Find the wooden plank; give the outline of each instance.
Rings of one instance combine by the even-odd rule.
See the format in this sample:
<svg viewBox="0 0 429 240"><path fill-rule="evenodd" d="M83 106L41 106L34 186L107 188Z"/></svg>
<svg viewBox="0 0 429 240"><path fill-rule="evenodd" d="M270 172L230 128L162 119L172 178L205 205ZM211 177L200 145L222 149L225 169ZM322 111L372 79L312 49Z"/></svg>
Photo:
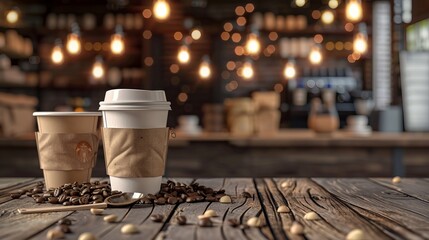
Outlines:
<svg viewBox="0 0 429 240"><path fill-rule="evenodd" d="M371 180L377 183L382 185L396 190L403 193L421 200L427 202L429 202L429 182L425 181L421 179L413 178L405 178L401 179L401 182L393 184L391 178L373 178L369 180Z"/></svg>
<svg viewBox="0 0 429 240"><path fill-rule="evenodd" d="M43 179L37 178L38 179L33 178L32 180L26 181L13 185L10 186L3 189L2 188L2 193L0 193L0 204L13 200L10 196L10 193L17 191L21 189L29 190L32 189L38 185L38 183ZM23 198L27 196L25 196L20 197ZM1 208L1 204L0 206Z"/></svg>
<svg viewBox="0 0 429 240"><path fill-rule="evenodd" d="M386 234L390 234L394 236L401 236L406 239L416 239L429 238L429 212L429 204L414 198L412 198L402 193L374 183L365 179L332 179L316 178L314 181L351 207L360 214L366 217L382 227Z"/></svg>
<svg viewBox="0 0 429 240"><path fill-rule="evenodd" d="M72 212L60 212L37 214L21 214L17 212L17 208L27 208L36 207L42 205L35 203L33 199L28 197L15 200L6 202L0 205L1 212L0 215L0 229L3 229L0 232L0 239L25 239L29 237L51 225L56 222L60 219L70 214Z"/></svg>
<svg viewBox="0 0 429 240"><path fill-rule="evenodd" d="M368 238L373 239L391 239L375 226L340 201L339 201L310 179L266 179L265 182L275 202L274 210L278 205L287 203L291 210L294 219L302 224L305 230L305 237L312 239L343 239L352 229L359 228L367 233ZM311 211L316 212L319 216L321 220L313 221L304 220L304 215ZM297 237L290 233L289 229L290 224L282 227L287 231L289 238ZM286 181L290 187L285 188L280 185ZM286 214L275 213L282 216Z"/></svg>
<svg viewBox="0 0 429 240"><path fill-rule="evenodd" d="M16 185L31 181L35 179L36 178L0 178L0 194L4 193L5 192L7 188L12 187Z"/></svg>

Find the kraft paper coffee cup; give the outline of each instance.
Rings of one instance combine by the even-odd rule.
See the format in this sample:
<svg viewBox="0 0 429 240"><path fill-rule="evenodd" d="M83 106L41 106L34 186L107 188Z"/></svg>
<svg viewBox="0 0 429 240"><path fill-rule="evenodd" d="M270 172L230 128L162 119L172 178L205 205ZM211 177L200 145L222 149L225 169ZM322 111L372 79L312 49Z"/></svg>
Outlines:
<svg viewBox="0 0 429 240"><path fill-rule="evenodd" d="M37 135L52 136L56 138L64 136L66 137L57 142L57 147L65 151L46 153L59 161L57 165L68 165L72 161L79 161L79 155L85 151L91 151L92 155L85 158L85 161L91 161L84 166L94 166L96 161L96 154L98 150L92 148L98 148L98 144L99 128L101 124L101 112L36 112L32 114L37 118L38 131ZM43 170L46 188L53 188L58 187L66 183L79 182L89 182L91 177L92 167L88 167L73 169L68 168L68 170L47 167L43 168L42 163L45 159L46 154L41 154L39 150L40 144L38 142L39 159ZM82 136L93 136L91 144L79 139ZM55 156L55 154L62 155L71 155L65 157L59 156ZM67 151L63 149L74 149L75 151ZM77 145L75 142L77 138ZM85 149L79 148L84 147Z"/></svg>
<svg viewBox="0 0 429 240"><path fill-rule="evenodd" d="M168 113L171 109L170 104L166 99L164 91L135 90L133 89L116 89L107 91L103 102L100 102L100 106L99 110L102 111L104 128L148 129L161 128L166 128ZM112 189L127 192L154 193L158 192L162 181L162 176L150 177L138 177L140 178L125 177L109 176ZM110 146L103 146L107 148Z"/></svg>

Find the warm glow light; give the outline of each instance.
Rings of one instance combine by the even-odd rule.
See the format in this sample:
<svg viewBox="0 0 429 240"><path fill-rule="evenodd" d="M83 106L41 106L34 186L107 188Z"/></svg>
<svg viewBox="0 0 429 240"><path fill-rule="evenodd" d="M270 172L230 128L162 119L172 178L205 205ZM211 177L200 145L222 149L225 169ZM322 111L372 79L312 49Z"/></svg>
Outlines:
<svg viewBox="0 0 429 240"><path fill-rule="evenodd" d="M93 66L92 70L92 74L95 79L99 79L103 78L105 72L104 69L102 62L100 60L96 60L96 61Z"/></svg>
<svg viewBox="0 0 429 240"><path fill-rule="evenodd" d="M67 42L66 46L67 50L70 54L75 54L73 55L80 53L81 47L81 43L78 34L74 33L70 33L67 38Z"/></svg>
<svg viewBox="0 0 429 240"><path fill-rule="evenodd" d="M114 34L112 37L110 45L110 48L113 54L121 54L125 51L124 50L125 47L123 38L121 34Z"/></svg>
<svg viewBox="0 0 429 240"><path fill-rule="evenodd" d="M7 22L11 23L12 24L16 23L19 19L19 14L17 10L13 9L9 11L8 11L6 15L6 18Z"/></svg>
<svg viewBox="0 0 429 240"><path fill-rule="evenodd" d="M198 29L194 29L191 33L191 37L195 40L199 40L201 38L202 34L200 30Z"/></svg>
<svg viewBox="0 0 429 240"><path fill-rule="evenodd" d="M367 39L365 35L361 33L357 33L354 39L353 44L353 49L355 53L364 54L367 50Z"/></svg>
<svg viewBox="0 0 429 240"><path fill-rule="evenodd" d="M360 0L350 0L347 2L346 9L346 18L351 21L355 22L361 20L362 18L363 13L362 6Z"/></svg>
<svg viewBox="0 0 429 240"><path fill-rule="evenodd" d="M256 35L257 34L250 34L246 43L245 48L247 53L251 55L255 55L259 54L260 50L261 50L261 46L259 41Z"/></svg>
<svg viewBox="0 0 429 240"><path fill-rule="evenodd" d="M190 60L190 55L189 50L187 46L181 46L179 50L178 55L177 54L178 60L179 62L184 64L189 62Z"/></svg>
<svg viewBox="0 0 429 240"><path fill-rule="evenodd" d="M320 64L322 60L323 57L322 56L320 48L316 46L313 46L311 50L309 56L309 61L313 64Z"/></svg>
<svg viewBox="0 0 429 240"><path fill-rule="evenodd" d="M64 59L64 55L62 51L62 49L60 45L55 45L53 49L51 55L51 59L54 64L60 64L62 63Z"/></svg>
<svg viewBox="0 0 429 240"><path fill-rule="evenodd" d="M241 76L242 74L243 78L247 79L251 79L253 77L254 73L253 67L251 63L250 62L246 62L245 64L244 62L244 65L242 69Z"/></svg>
<svg viewBox="0 0 429 240"><path fill-rule="evenodd" d="M170 14L170 7L169 3L165 0L156 0L153 7L153 13L155 17L156 18L160 20L164 20L168 18Z"/></svg>
<svg viewBox="0 0 429 240"><path fill-rule="evenodd" d="M338 0L329 0L328 5L331 9L333 9L337 8L339 4Z"/></svg>
<svg viewBox="0 0 429 240"><path fill-rule="evenodd" d="M208 79L211 75L211 70L209 62L205 61L204 61L200 64L199 69L199 76L203 79Z"/></svg>
<svg viewBox="0 0 429 240"><path fill-rule="evenodd" d="M306 0L295 0L295 5L299 7L303 7L306 3Z"/></svg>
<svg viewBox="0 0 429 240"><path fill-rule="evenodd" d="M332 22L336 19L335 18L333 11L329 10L326 10L322 13L321 18L322 22L325 24L329 24L334 23Z"/></svg>
<svg viewBox="0 0 429 240"><path fill-rule="evenodd" d="M296 74L296 68L294 62L290 61L285 65L285 67L283 73L285 78L287 79L291 79L295 78Z"/></svg>

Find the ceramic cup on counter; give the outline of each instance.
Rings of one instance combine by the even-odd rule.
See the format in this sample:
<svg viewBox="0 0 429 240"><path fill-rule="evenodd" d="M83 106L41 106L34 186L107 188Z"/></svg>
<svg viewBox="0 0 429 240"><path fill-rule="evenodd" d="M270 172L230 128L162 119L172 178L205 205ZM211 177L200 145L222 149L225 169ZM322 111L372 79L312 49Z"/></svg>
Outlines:
<svg viewBox="0 0 429 240"><path fill-rule="evenodd" d="M95 165L98 150L99 138L99 128L101 121L101 113L97 112L34 112L33 115L37 118L38 131L36 134L36 139L38 150L40 165L43 170L46 188L53 188L58 187L66 183L77 182L89 182L91 177L92 169Z"/></svg>
<svg viewBox="0 0 429 240"><path fill-rule="evenodd" d="M170 104L166 99L164 91L156 91L129 89L114 89L106 92L104 101L100 102L100 107L103 117L103 139L105 150L106 164L107 172L110 177L112 189L127 192L154 193L159 191L160 186L165 167L165 162L167 147L168 133L168 129L166 128L168 113L171 109Z"/></svg>

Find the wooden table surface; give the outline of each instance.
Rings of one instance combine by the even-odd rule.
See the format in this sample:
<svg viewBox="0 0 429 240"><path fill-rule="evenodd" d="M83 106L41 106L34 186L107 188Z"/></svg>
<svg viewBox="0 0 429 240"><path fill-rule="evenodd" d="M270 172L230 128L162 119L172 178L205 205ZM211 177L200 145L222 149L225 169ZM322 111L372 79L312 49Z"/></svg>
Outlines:
<svg viewBox="0 0 429 240"><path fill-rule="evenodd" d="M17 213L16 208L39 206L29 197L22 197L13 201L8 194L18 189L32 187L42 179L26 178L0 178L0 239L46 239L46 233L60 218L67 217L75 221L71 228L74 233L66 234L66 239L77 239L81 232L92 232L100 239L275 239L345 239L349 231L360 228L366 235L367 239L429 239L429 179L404 179L399 183L393 184L390 179L377 178L373 179L355 178L345 179L333 178L293 179L289 178L275 179L268 178L262 179L238 178L214 179L170 179L188 184L195 181L206 186L216 189L224 188L233 200L232 204L202 202L196 203L183 203L179 205L136 205L124 208L108 208L104 214L117 214L121 220L117 223L104 223L101 216L92 215L88 210L24 215ZM229 227L226 220L235 217L243 223L257 215L263 223L263 227L242 229ZM220 216L214 220L214 226L205 228L197 226L197 216L204 213L208 209L214 209ZM140 233L126 236L121 234L120 229L125 223L133 223L139 226ZM290 227L293 221L297 221L304 226L304 235L295 235L290 232ZM175 225L172 220L179 213L187 217L189 223L184 226ZM311 211L317 212L321 219L316 221L303 220L304 215ZM164 223L154 223L149 218L150 214L164 214ZM291 213L276 213L277 206L286 204L290 207ZM247 199L239 196L243 191L247 191L254 196ZM288 182L287 187L281 187L284 182Z"/></svg>

